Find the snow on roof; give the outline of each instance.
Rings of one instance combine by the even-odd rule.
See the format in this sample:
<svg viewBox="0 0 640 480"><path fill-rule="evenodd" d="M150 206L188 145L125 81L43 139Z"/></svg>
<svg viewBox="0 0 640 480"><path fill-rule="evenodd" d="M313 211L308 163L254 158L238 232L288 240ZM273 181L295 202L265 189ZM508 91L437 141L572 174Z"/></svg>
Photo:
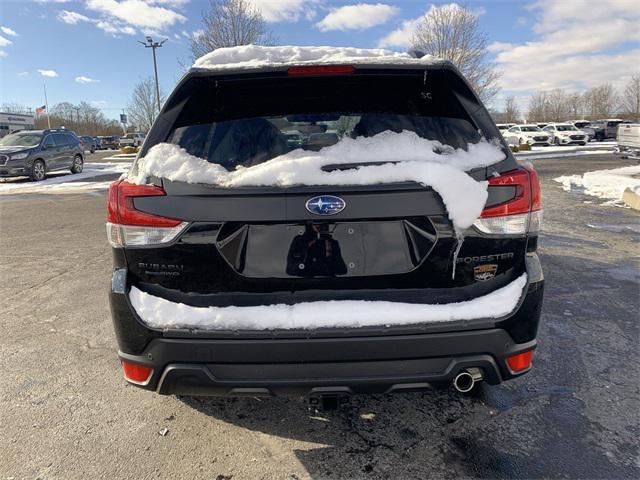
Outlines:
<svg viewBox="0 0 640 480"><path fill-rule="evenodd" d="M438 142L419 137L415 132L405 131L398 133L386 131L372 137L344 138L336 144L315 152L298 149L251 167L239 167L230 172L222 166L192 155L177 145L165 143L158 144L151 148L144 158L139 159L136 176L130 176L129 181L139 184L145 184L150 176L154 176L182 182L211 184L223 187L319 185L365 185L412 181L432 187L442 198L456 231L460 234L478 218L486 202L487 196L487 182L478 182L465 172L474 168L488 166L504 159L505 155L498 144L485 141L468 145L467 150L448 147ZM323 165L353 163L360 162L397 162L378 165L369 165L343 170L322 171Z"/></svg>
<svg viewBox="0 0 640 480"><path fill-rule="evenodd" d="M236 47L219 48L197 59L192 67L197 68L217 70L239 68L254 68L270 66L303 65L332 64L406 64L425 65L435 63L439 60L432 56L427 55L419 59L408 54L381 49L366 49L350 47L308 46L269 46L248 45Z"/></svg>
<svg viewBox="0 0 640 480"><path fill-rule="evenodd" d="M156 297L133 286L129 293L131 303L139 317L148 325L154 328L187 328L207 330L258 330L336 328L354 328L370 326L385 326L443 322L489 318L499 318L512 312L516 306L527 283L527 274L525 273L507 285L488 294L466 301L448 304L417 304L382 301L327 301L305 302L292 305L282 304L242 307L235 306L223 307L196 307Z"/></svg>

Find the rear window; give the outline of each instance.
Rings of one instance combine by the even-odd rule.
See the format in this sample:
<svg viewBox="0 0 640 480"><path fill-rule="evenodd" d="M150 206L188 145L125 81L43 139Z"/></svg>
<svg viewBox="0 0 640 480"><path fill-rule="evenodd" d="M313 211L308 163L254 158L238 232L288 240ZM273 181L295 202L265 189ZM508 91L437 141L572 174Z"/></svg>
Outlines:
<svg viewBox="0 0 640 480"><path fill-rule="evenodd" d="M189 153L232 170L239 166L250 167L297 149L315 151L335 144L344 138L370 137L386 131L411 131L423 138L443 143L438 153L446 153L451 148L466 148L469 143L477 143L483 135L467 114L459 98L444 82L438 81L437 74L430 80L421 74L381 75L366 74L342 77L272 78L254 79L216 80L206 77L193 79L178 92L176 102L184 98L181 110L165 141L185 148Z"/></svg>

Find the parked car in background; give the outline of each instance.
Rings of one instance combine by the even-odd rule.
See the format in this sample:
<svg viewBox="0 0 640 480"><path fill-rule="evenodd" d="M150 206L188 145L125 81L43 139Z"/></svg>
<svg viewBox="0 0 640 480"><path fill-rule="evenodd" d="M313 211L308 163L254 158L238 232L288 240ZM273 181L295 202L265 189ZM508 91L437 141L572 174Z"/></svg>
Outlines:
<svg viewBox="0 0 640 480"><path fill-rule="evenodd" d="M598 141L603 141L607 139L615 139L616 137L618 125L624 122L622 119L603 119L590 122L589 126L584 128L590 137Z"/></svg>
<svg viewBox="0 0 640 480"><path fill-rule="evenodd" d="M617 133L618 151L623 158L629 158L640 159L640 122L638 123L625 123L619 124Z"/></svg>
<svg viewBox="0 0 640 480"><path fill-rule="evenodd" d="M542 129L548 125L550 124L547 122L539 122L541 123L536 123L537 126Z"/></svg>
<svg viewBox="0 0 640 480"><path fill-rule="evenodd" d="M520 145L524 144L549 146L551 143L550 135L534 124L527 125L516 125L512 127L505 133L502 134L509 145Z"/></svg>
<svg viewBox="0 0 640 480"><path fill-rule="evenodd" d="M550 135L550 141L557 146L562 145L568 145L573 144L586 145L587 139L587 135L572 124L565 123L563 124L548 124L543 130Z"/></svg>
<svg viewBox="0 0 640 480"><path fill-rule="evenodd" d="M78 137L70 131L63 129L47 129L45 130L25 130L7 135L0 140L0 178L26 176L30 177L34 181L43 180L48 172L64 170L69 170L73 173L80 173L83 169L84 152Z"/></svg>
<svg viewBox="0 0 640 480"><path fill-rule="evenodd" d="M498 123L500 124L496 124L496 125L500 131L500 132L503 133L516 124L510 123Z"/></svg>
<svg viewBox="0 0 640 480"><path fill-rule="evenodd" d="M94 153L96 151L97 147L95 140L95 137L87 136L80 136L79 138L84 151L86 152L87 150L91 153Z"/></svg>
<svg viewBox="0 0 640 480"><path fill-rule="evenodd" d="M568 124L572 124L578 129L585 133L587 137L586 141L589 142L595 137L595 133L591 127L591 121L587 120L570 120L562 123Z"/></svg>
<svg viewBox="0 0 640 480"><path fill-rule="evenodd" d="M101 149L118 149L119 147L119 143L120 137L118 136L105 136L101 137Z"/></svg>
<svg viewBox="0 0 640 480"><path fill-rule="evenodd" d="M145 138L145 134L141 133L129 133L119 138L119 147L121 148L127 146L140 147L143 143Z"/></svg>
<svg viewBox="0 0 640 480"><path fill-rule="evenodd" d="M96 147L96 150L100 150L101 148L101 137L97 136L95 137L94 138L93 136Z"/></svg>

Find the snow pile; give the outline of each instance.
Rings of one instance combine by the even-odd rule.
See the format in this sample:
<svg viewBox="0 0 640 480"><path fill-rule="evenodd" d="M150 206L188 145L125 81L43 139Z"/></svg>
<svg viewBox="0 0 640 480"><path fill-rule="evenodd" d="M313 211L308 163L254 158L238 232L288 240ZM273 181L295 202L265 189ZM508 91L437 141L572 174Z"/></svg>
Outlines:
<svg viewBox="0 0 640 480"><path fill-rule="evenodd" d="M468 301L448 304L417 304L382 301L326 301L308 302L291 305L282 304L247 307L195 307L162 299L132 287L129 296L132 305L140 318L149 326L155 328L185 328L209 330L263 330L286 329L350 328L444 322L488 318L498 318L511 312L515 309L527 283L527 275L523 275L504 287L488 294Z"/></svg>
<svg viewBox="0 0 640 480"><path fill-rule="evenodd" d="M381 49L367 49L348 47L309 46L269 46L248 45L236 47L219 48L197 59L193 66L195 68L213 69L252 68L271 66L298 65L339 64L411 64L422 65L434 63L436 59L429 55L418 59L411 56L407 53L402 53Z"/></svg>
<svg viewBox="0 0 640 480"><path fill-rule="evenodd" d="M28 181L24 178L8 178L0 181L0 195L7 194L16 194L39 193L47 194L52 193L76 193L82 191L86 191L99 190L108 188L110 181L104 181L104 176L128 172L131 166L130 162L112 163L103 162L105 163L85 163L83 171L78 174L71 174L69 170L49 172L44 180L37 182ZM102 177L102 181L97 181L96 177Z"/></svg>
<svg viewBox="0 0 640 480"><path fill-rule="evenodd" d="M628 188L637 192L640 191L640 166L631 166L608 170L603 170L588 172L583 175L575 175L556 177L555 181L562 184L562 188L566 191L575 191L601 198L612 200L612 203L618 204L622 204L622 198L624 190Z"/></svg>
<svg viewBox="0 0 640 480"><path fill-rule="evenodd" d="M440 142L423 139L413 132L405 131L398 133L387 131L372 137L344 138L338 143L315 152L298 149L263 163L248 168L240 167L233 171L228 171L222 166L191 155L176 145L163 143L152 147L145 157L139 160L137 174L128 180L140 184L146 183L149 175L182 182L212 184L224 187L259 186L328 185L364 185L412 181L432 187L442 198L451 219L458 233L471 226L478 217L486 202L487 194L487 182L478 182L466 174L464 170L491 165L505 158L504 153L497 144L484 141L468 145L468 149L450 149L451 153L439 154L434 151L444 147ZM399 161L380 165L361 166L347 170L322 171L324 165L381 161Z"/></svg>

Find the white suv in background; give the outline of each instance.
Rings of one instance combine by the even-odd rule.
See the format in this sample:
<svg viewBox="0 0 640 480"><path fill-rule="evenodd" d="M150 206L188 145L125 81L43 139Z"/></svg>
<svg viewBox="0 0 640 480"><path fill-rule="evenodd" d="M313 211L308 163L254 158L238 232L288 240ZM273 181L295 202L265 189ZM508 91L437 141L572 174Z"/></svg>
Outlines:
<svg viewBox="0 0 640 480"><path fill-rule="evenodd" d="M551 140L550 136L536 125L534 124L530 124L526 125L517 125L513 126L505 133L502 134L509 145L519 145L523 144L548 146L551 144Z"/></svg>
<svg viewBox="0 0 640 480"><path fill-rule="evenodd" d="M551 138L549 139L556 145L566 145L573 144L586 145L588 138L587 134L577 128L573 125L568 123L562 124L548 124L543 130L549 134Z"/></svg>

